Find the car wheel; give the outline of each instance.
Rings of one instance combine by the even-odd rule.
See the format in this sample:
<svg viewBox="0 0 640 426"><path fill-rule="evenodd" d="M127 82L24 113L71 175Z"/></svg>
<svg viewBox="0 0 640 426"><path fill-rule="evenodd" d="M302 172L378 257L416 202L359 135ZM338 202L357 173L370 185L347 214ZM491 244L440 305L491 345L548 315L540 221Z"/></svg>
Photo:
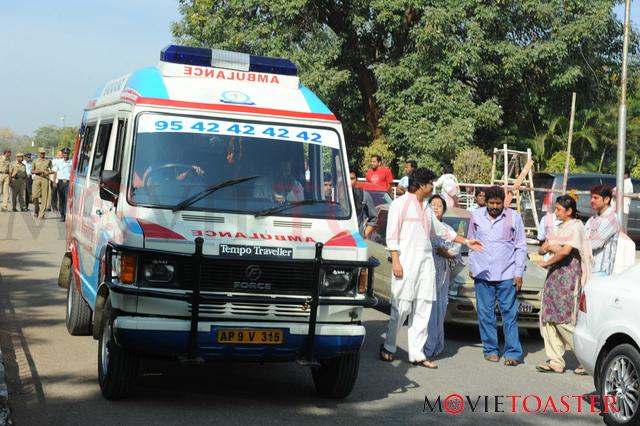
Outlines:
<svg viewBox="0 0 640 426"><path fill-rule="evenodd" d="M640 354L636 348L629 344L622 344L612 349L606 357L601 370L598 390L603 399L602 403L605 424L612 425L638 424L640 420Z"/></svg>
<svg viewBox="0 0 640 426"><path fill-rule="evenodd" d="M321 367L312 369L312 375L316 390L321 396L332 398L344 398L350 394L355 384L357 378L359 366L359 350L357 352L346 354L326 360L320 360Z"/></svg>
<svg viewBox="0 0 640 426"><path fill-rule="evenodd" d="M117 345L113 338L113 312L110 299L107 299L103 313L103 318L101 322L102 330L99 341L98 360L98 368L99 384L102 392L105 398L111 400L122 399L126 397L129 393L137 374L139 363L139 356L135 353Z"/></svg>
<svg viewBox="0 0 640 426"><path fill-rule="evenodd" d="M72 279L71 279L67 288L66 311L66 317L65 321L68 332L72 335L86 335L90 334L91 330L92 312L89 306L78 291Z"/></svg>

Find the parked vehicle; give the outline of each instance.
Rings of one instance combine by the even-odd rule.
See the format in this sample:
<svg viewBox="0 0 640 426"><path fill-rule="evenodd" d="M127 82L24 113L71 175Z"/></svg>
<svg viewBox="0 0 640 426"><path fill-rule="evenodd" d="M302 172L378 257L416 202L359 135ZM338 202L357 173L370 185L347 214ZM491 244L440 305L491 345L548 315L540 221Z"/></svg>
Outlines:
<svg viewBox="0 0 640 426"><path fill-rule="evenodd" d="M582 366L593 376L596 389L603 399L603 404L610 406L604 413L605 422L611 425L640 424L640 312L638 308L640 304L640 265L637 265L618 275L606 277L593 277L586 286L581 296L577 322L574 334L574 352ZM617 408L612 410L611 404Z"/></svg>
<svg viewBox="0 0 640 426"><path fill-rule="evenodd" d="M366 182L357 182L355 186L361 188L365 191L371 196L375 206L377 207L381 205L392 203L392 199L387 190L379 185L374 184Z"/></svg>
<svg viewBox="0 0 640 426"><path fill-rule="evenodd" d="M597 185L605 184L615 188L616 184L616 177L613 175L601 174L569 174L567 181L567 190L574 189L578 191L588 191L593 187ZM545 173L534 173L533 180L534 188L562 189L564 175L561 173ZM640 200L632 198L630 206L628 224L628 236L636 242L640 242ZM555 198L561 194L558 192L548 192L548 193L537 191L535 194L536 206L538 210L538 217L542 218L547 211L554 208ZM585 221L595 213L590 205L590 195L579 195L577 206L579 218ZM640 179L632 179L635 192L640 192ZM526 216L527 220L531 220L531 216Z"/></svg>
<svg viewBox="0 0 640 426"><path fill-rule="evenodd" d="M454 271L449 292L449 299L445 323L458 324L477 325L477 314L474 283L466 266ZM522 289L518 295L519 305L518 323L520 327L532 330L533 335L538 334L539 326L539 315L541 295L546 275L546 271L528 259ZM374 287L376 296L384 303L388 303L391 295L390 283L391 273L391 265L385 243L385 231L388 206L380 206L378 220L378 227L371 240L366 241L369 249L369 253L379 259L382 264L376 269ZM467 236L471 213L463 208L448 209L442 221L448 224L461 235ZM465 264L468 263L468 250L464 246L462 254ZM529 250L537 252L537 246L532 246ZM498 320L500 322L499 310L497 308Z"/></svg>
<svg viewBox="0 0 640 426"><path fill-rule="evenodd" d="M363 307L374 305L372 270L376 265L359 233L348 178L345 142L340 122L313 93L299 83L296 66L286 59L258 57L248 54L170 45L162 51L158 67L145 68L106 83L86 108L75 153L69 198L67 243L58 285L67 289L67 328L71 335L91 334L99 340L98 377L103 395L109 399L125 398L134 381L140 355L164 356L191 362L214 361L297 361L310 367L317 392L324 396L342 398L350 393L358 376L359 354L366 332L361 322ZM326 199L326 176L331 176L331 201Z"/></svg>

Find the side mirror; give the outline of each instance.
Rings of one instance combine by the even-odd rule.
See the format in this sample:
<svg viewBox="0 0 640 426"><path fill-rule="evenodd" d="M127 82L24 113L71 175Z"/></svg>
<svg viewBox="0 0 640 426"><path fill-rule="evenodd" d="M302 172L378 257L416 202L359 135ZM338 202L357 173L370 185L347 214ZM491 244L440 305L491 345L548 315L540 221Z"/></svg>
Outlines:
<svg viewBox="0 0 640 426"><path fill-rule="evenodd" d="M109 201L116 203L119 196L121 175L119 171L107 170L103 170L100 176L99 189L100 187L100 197L102 200Z"/></svg>

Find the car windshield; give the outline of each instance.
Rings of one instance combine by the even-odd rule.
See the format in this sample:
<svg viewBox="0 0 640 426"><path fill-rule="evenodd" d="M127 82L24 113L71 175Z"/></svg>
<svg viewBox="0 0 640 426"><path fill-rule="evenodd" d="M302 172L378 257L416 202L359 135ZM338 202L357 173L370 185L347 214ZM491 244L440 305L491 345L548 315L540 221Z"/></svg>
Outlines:
<svg viewBox="0 0 640 426"><path fill-rule="evenodd" d="M380 205L386 204L390 204L392 202L392 198L391 197L387 192L383 191L376 191L371 190L367 191L372 198L373 202L376 207Z"/></svg>
<svg viewBox="0 0 640 426"><path fill-rule="evenodd" d="M198 200L187 204L185 210L204 210L234 212L253 214L277 207L292 204L291 208L278 209L277 215L342 219L350 216L346 177L338 133L333 129L236 120L210 119L188 116L143 113L138 116L134 146L133 165L128 196L130 204L151 207L174 208L191 197ZM211 193L206 189L230 180L238 180ZM239 179L248 176L256 177L249 179Z"/></svg>

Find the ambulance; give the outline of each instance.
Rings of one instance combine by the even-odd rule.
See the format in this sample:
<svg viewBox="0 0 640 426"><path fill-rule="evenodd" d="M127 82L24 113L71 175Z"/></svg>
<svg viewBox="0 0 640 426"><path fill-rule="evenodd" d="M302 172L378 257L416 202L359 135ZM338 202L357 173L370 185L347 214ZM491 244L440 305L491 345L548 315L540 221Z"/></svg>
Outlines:
<svg viewBox="0 0 640 426"><path fill-rule="evenodd" d="M309 366L316 391L324 397L344 398L352 391L358 374L359 354L366 333L362 323L363 307L374 306L373 272L378 260L368 257L366 246L359 233L350 185L344 137L339 121L314 93L300 83L296 67L290 60L217 50L171 45L161 51L159 64L107 82L85 108L74 155L67 213L67 243L57 284L67 290L66 325L71 335L91 335L99 341L98 360L99 387L107 400L125 398L132 387L142 356L165 357L187 363L243 361L260 363L290 361Z"/></svg>

